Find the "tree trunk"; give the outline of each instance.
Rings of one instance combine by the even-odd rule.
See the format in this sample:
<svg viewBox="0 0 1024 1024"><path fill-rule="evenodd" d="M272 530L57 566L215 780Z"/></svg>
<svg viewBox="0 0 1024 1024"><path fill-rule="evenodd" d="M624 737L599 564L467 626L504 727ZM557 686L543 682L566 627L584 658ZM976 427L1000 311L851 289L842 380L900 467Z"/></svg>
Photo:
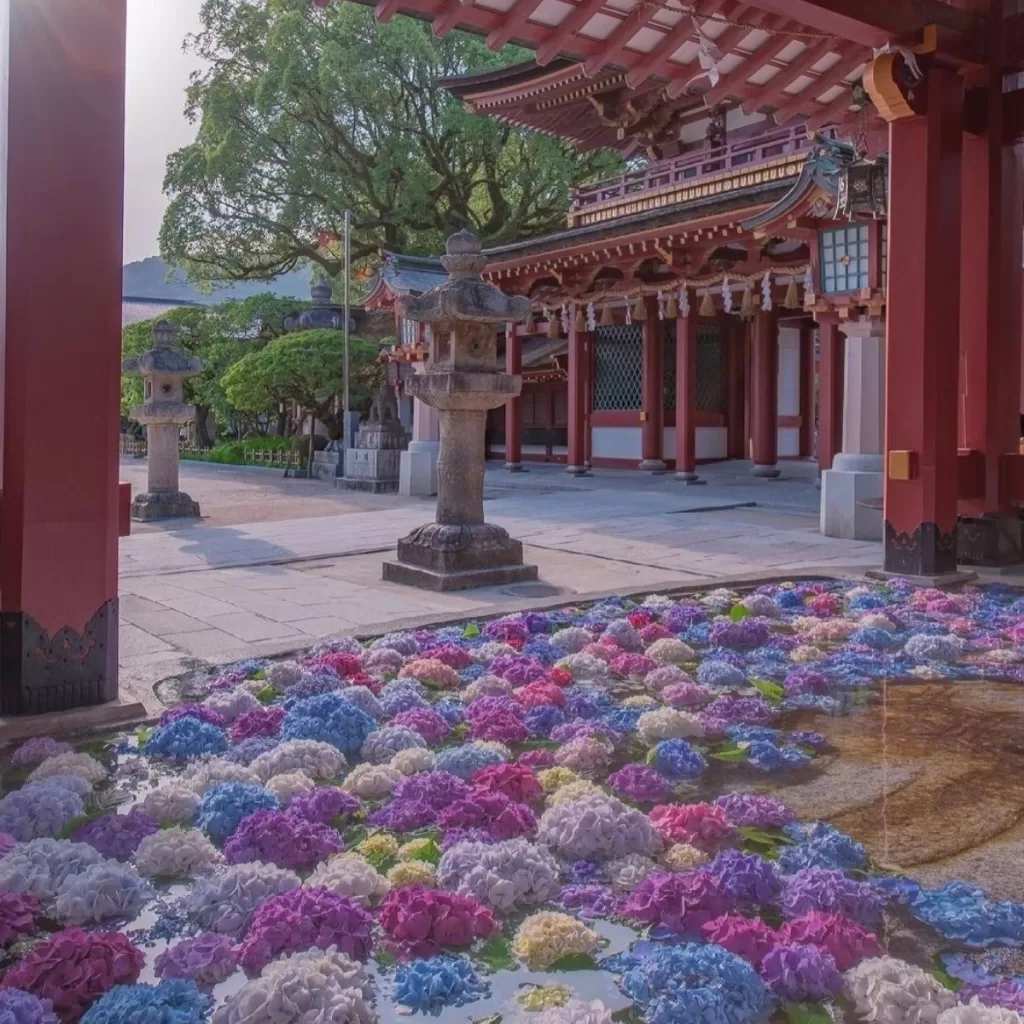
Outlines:
<svg viewBox="0 0 1024 1024"><path fill-rule="evenodd" d="M279 405L279 411L277 415L277 426L276 430L277 436L282 437L286 436L287 422L287 410L282 410Z"/></svg>
<svg viewBox="0 0 1024 1024"><path fill-rule="evenodd" d="M203 449L211 449L214 445L213 439L210 436L207 427L207 421L210 410L210 406L200 405L196 405L196 411L195 428L199 447Z"/></svg>

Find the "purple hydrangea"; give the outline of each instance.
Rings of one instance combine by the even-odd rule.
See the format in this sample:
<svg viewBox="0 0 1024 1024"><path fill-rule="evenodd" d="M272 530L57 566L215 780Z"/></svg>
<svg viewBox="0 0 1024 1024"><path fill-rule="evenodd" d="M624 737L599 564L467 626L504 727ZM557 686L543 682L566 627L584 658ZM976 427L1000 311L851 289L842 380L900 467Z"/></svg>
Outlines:
<svg viewBox="0 0 1024 1024"><path fill-rule="evenodd" d="M617 795L639 802L659 802L665 799L672 787L671 782L662 774L648 765L630 762L608 777L608 784Z"/></svg>
<svg viewBox="0 0 1024 1024"><path fill-rule="evenodd" d="M60 754L73 752L74 748L71 744L57 740L48 736L41 736L29 739L19 746L11 756L12 766L21 767L37 764L49 758Z"/></svg>
<svg viewBox="0 0 1024 1024"><path fill-rule="evenodd" d="M92 846L105 857L120 860L127 860L135 853L142 839L157 832L159 828L158 824L141 810L135 809L124 815L113 813L107 814L87 822L78 828L71 837L73 841L87 843Z"/></svg>
<svg viewBox="0 0 1024 1024"><path fill-rule="evenodd" d="M774 903L782 888L782 882L777 868L773 863L753 854L748 855L735 850L725 850L718 854L705 870L719 878L724 892L737 903L744 904L770 905Z"/></svg>
<svg viewBox="0 0 1024 1024"><path fill-rule="evenodd" d="M235 972L237 965L237 956L233 940L228 935L206 932L195 937L186 939L168 948L155 959L156 976L162 979L178 979L191 980L200 988L212 988Z"/></svg>
<svg viewBox="0 0 1024 1024"><path fill-rule="evenodd" d="M344 849L344 843L337 832L327 826L278 811L260 810L243 819L225 844L224 853L228 862L232 864L260 861L272 863L282 868L299 869L308 868L330 855Z"/></svg>
<svg viewBox="0 0 1024 1024"><path fill-rule="evenodd" d="M417 707L400 712L393 718L391 724L405 726L412 729L421 735L429 747L441 742L451 730L446 718L431 708L427 707Z"/></svg>
<svg viewBox="0 0 1024 1024"><path fill-rule="evenodd" d="M158 726L165 726L184 717L192 717L210 724L219 728L224 728L227 724L223 716L215 708L200 704L182 704L169 709L162 714L158 721Z"/></svg>
<svg viewBox="0 0 1024 1024"><path fill-rule="evenodd" d="M794 814L773 796L759 794L734 792L717 797L714 803L723 810L730 823L737 827L780 828L795 820Z"/></svg>
<svg viewBox="0 0 1024 1024"><path fill-rule="evenodd" d="M359 799L339 788L330 786L320 786L310 792L300 794L292 799L287 809L288 814L311 822L327 825L340 818L347 819L361 809L362 805Z"/></svg>
<svg viewBox="0 0 1024 1024"><path fill-rule="evenodd" d="M250 739L261 737L274 737L279 734L286 715L285 709L278 707L267 707L244 712L236 718L231 727L231 738L233 743L238 744Z"/></svg>
<svg viewBox="0 0 1024 1024"><path fill-rule="evenodd" d="M785 1001L794 1003L817 1002L837 994L843 986L843 979L832 956L813 945L789 944L777 946L766 954L761 965L761 977L777 997Z"/></svg>
<svg viewBox="0 0 1024 1024"><path fill-rule="evenodd" d="M608 886L589 884L576 884L563 887L557 901L562 908L574 912L582 919L608 918L618 915L620 911L620 901Z"/></svg>
<svg viewBox="0 0 1024 1024"><path fill-rule="evenodd" d="M646 924L659 924L683 935L699 935L704 924L713 919L731 913L732 902L726 893L719 878L704 868L692 872L679 874L656 871L646 876L630 894L624 904L623 913L628 917Z"/></svg>
<svg viewBox="0 0 1024 1024"><path fill-rule="evenodd" d="M865 925L870 926L880 921L884 899L869 883L856 881L847 877L842 871L818 868L809 868L798 871L787 879L778 904L787 918L799 917L813 910L829 913L844 913Z"/></svg>

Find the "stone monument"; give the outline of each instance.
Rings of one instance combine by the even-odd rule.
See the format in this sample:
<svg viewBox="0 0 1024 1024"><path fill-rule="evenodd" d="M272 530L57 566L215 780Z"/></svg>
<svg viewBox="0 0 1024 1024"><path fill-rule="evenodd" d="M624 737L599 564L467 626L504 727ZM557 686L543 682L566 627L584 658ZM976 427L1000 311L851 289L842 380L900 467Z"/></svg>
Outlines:
<svg viewBox="0 0 1024 1024"><path fill-rule="evenodd" d="M340 488L378 493L397 493L399 485L400 457L408 442L407 434L399 419L394 389L389 383L383 383L377 397L372 404L368 422L359 428L355 448L350 448L345 454L345 476L335 482Z"/></svg>
<svg viewBox="0 0 1024 1024"><path fill-rule="evenodd" d="M123 372L144 379L144 403L132 409L132 417L147 427L148 491L137 495L132 504L132 518L138 521L200 516L199 505L179 489L179 428L195 417L195 407L183 404L183 381L201 372L202 362L183 353L174 347L178 330L166 320L160 320L153 327L153 348L122 362Z"/></svg>
<svg viewBox="0 0 1024 1024"><path fill-rule="evenodd" d="M449 237L442 263L449 276L448 281L418 296L398 299L398 315L432 326L429 354L425 370L406 381L407 392L437 410L439 422L438 497L435 522L422 526L398 542L398 561L383 563L384 580L443 591L535 580L538 568L523 564L522 546L502 528L485 522L483 504L486 414L520 393L521 377L494 371L497 360L497 325L508 322L525 322L530 314L530 301L522 297L510 298L480 277L487 260L475 235L465 230Z"/></svg>

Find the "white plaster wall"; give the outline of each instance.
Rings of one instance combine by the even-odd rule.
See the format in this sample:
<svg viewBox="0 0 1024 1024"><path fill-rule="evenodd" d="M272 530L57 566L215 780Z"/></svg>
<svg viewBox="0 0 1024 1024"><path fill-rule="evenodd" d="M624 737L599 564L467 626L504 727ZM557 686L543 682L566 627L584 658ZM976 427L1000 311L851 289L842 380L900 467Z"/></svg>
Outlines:
<svg viewBox="0 0 1024 1024"><path fill-rule="evenodd" d="M798 328L790 327L780 327L779 332L778 390L778 415L783 416L795 416L800 414L800 332Z"/></svg>
<svg viewBox="0 0 1024 1024"><path fill-rule="evenodd" d="M800 453L800 433L799 428L791 427L780 427L778 430L778 437L777 444L779 457L797 457Z"/></svg>
<svg viewBox="0 0 1024 1024"><path fill-rule="evenodd" d="M670 460L676 458L676 431L675 427L663 427L663 458Z"/></svg>
<svg viewBox="0 0 1024 1024"><path fill-rule="evenodd" d="M726 459L728 455L728 429L724 427L696 427L695 432L695 456L697 460L712 459Z"/></svg>
<svg viewBox="0 0 1024 1024"><path fill-rule="evenodd" d="M641 460L641 426L617 427L596 426L592 428L591 451L592 458L624 459Z"/></svg>

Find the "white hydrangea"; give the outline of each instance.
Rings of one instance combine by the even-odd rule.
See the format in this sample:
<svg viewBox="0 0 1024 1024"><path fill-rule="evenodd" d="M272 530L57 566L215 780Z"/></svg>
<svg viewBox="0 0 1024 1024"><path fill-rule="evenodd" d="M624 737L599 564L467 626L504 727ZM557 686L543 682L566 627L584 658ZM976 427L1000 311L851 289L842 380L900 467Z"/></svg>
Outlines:
<svg viewBox="0 0 1024 1024"><path fill-rule="evenodd" d="M90 867L103 861L102 855L89 844L46 838L42 838L19 844L0 860L0 890L30 894L45 903L52 899L66 879L83 872Z"/></svg>
<svg viewBox="0 0 1024 1024"><path fill-rule="evenodd" d="M350 898L361 906L368 909L382 900L390 890L390 882L362 857L353 853L341 853L318 865L305 884L310 887L325 888Z"/></svg>
<svg viewBox="0 0 1024 1024"><path fill-rule="evenodd" d="M367 761L379 764L387 764L399 750L427 746L422 735L409 727L398 725L391 725L371 732L366 738L361 747L360 756Z"/></svg>
<svg viewBox="0 0 1024 1024"><path fill-rule="evenodd" d="M920 968L893 957L884 956L866 959L845 973L845 993L855 1004L857 1015L863 1019L884 1024L936 1024L939 1013L956 1006L956 996L933 977Z"/></svg>
<svg viewBox="0 0 1024 1024"><path fill-rule="evenodd" d="M522 838L491 844L464 842L456 844L443 854L437 869L437 879L443 887L465 896L471 896L500 912L542 904L553 898L559 890L559 864L548 850Z"/></svg>
<svg viewBox="0 0 1024 1024"><path fill-rule="evenodd" d="M301 883L298 875L291 871L260 862L251 862L220 869L198 879L185 899L185 909L191 919L202 929L240 937L248 927L254 910L272 897L297 888Z"/></svg>
<svg viewBox="0 0 1024 1024"><path fill-rule="evenodd" d="M497 641L487 641L470 650L470 655L474 662L487 665L496 658L504 656L516 655L516 651L511 645Z"/></svg>
<svg viewBox="0 0 1024 1024"><path fill-rule="evenodd" d="M267 781L265 786L279 801L282 807L287 807L295 797L314 790L317 785L302 771L284 773L274 776Z"/></svg>
<svg viewBox="0 0 1024 1024"><path fill-rule="evenodd" d="M663 613L676 604L675 600L664 594L653 593L646 596L641 603L642 607L651 611Z"/></svg>
<svg viewBox="0 0 1024 1024"><path fill-rule="evenodd" d="M366 764L356 766L342 782L341 788L363 799L381 799L390 795L404 777L402 772L391 766Z"/></svg>
<svg viewBox="0 0 1024 1024"><path fill-rule="evenodd" d="M286 689L300 682L304 674L301 666L296 661L284 661L271 664L264 670L265 681L281 689Z"/></svg>
<svg viewBox="0 0 1024 1024"><path fill-rule="evenodd" d="M593 641L594 637L589 631L581 627L569 627L557 631L552 635L551 640L552 645L571 654L579 653L586 646Z"/></svg>
<svg viewBox="0 0 1024 1024"><path fill-rule="evenodd" d="M674 738L699 738L705 734L697 715L670 707L661 707L657 709L646 712L639 717L636 728L637 735L644 744L652 746L663 740Z"/></svg>
<svg viewBox="0 0 1024 1024"><path fill-rule="evenodd" d="M538 824L538 839L568 858L598 861L618 860L631 853L652 856L660 852L661 842L646 816L641 812L610 796L595 794L558 804L545 810Z"/></svg>
<svg viewBox="0 0 1024 1024"><path fill-rule="evenodd" d="M511 683L495 675L486 674L471 682L460 694L464 700L468 702L484 696L492 696L511 695L514 688Z"/></svg>
<svg viewBox="0 0 1024 1024"><path fill-rule="evenodd" d="M936 1024L1024 1024L1024 1017L1018 1012L1008 1008L999 1006L987 1006L974 997L969 1002L941 1012L936 1019Z"/></svg>
<svg viewBox="0 0 1024 1024"><path fill-rule="evenodd" d="M214 785L227 782L237 782L260 786L261 780L251 768L223 758L214 757L195 762L188 767L182 777L183 783L201 796Z"/></svg>
<svg viewBox="0 0 1024 1024"><path fill-rule="evenodd" d="M696 660L696 655L693 649L687 644L675 638L668 637L656 640L647 647L645 654L660 665L679 665Z"/></svg>
<svg viewBox="0 0 1024 1024"><path fill-rule="evenodd" d="M179 782L166 782L146 794L142 802L142 810L161 827L172 825L192 822L200 801L200 795L189 786Z"/></svg>
<svg viewBox="0 0 1024 1024"><path fill-rule="evenodd" d="M719 612L727 612L739 601L740 596L736 591L725 588L716 588L698 600L708 609Z"/></svg>
<svg viewBox="0 0 1024 1024"><path fill-rule="evenodd" d="M261 780L268 780L276 775L294 771L302 771L317 781L326 781L336 778L346 766L345 758L336 747L321 741L300 739L284 741L274 748L254 759L249 766Z"/></svg>
<svg viewBox="0 0 1024 1024"><path fill-rule="evenodd" d="M885 615L879 612L870 612L858 619L858 627L881 629L890 633L894 633L896 628L892 621Z"/></svg>
<svg viewBox="0 0 1024 1024"><path fill-rule="evenodd" d="M1022 655L1015 650L1002 648L997 648L982 653L981 658L985 661L1001 664L1014 664L1022 660Z"/></svg>
<svg viewBox="0 0 1024 1024"><path fill-rule="evenodd" d="M400 751L389 761L389 766L406 776L430 770L433 766L434 758L433 752L424 747L412 747Z"/></svg>
<svg viewBox="0 0 1024 1024"><path fill-rule="evenodd" d="M612 861L606 865L605 871L612 888L618 892L628 892L637 886L649 874L656 869L657 865L651 858L638 854L629 854L624 857Z"/></svg>
<svg viewBox="0 0 1024 1024"><path fill-rule="evenodd" d="M263 707L250 690L243 687L236 687L231 689L215 691L203 701L204 705L218 712L229 725L243 713Z"/></svg>
<svg viewBox="0 0 1024 1024"><path fill-rule="evenodd" d="M609 678L609 667L602 659L590 654L581 652L570 654L556 663L556 667L563 669L571 674L576 682L584 681L607 682Z"/></svg>
<svg viewBox="0 0 1024 1024"><path fill-rule="evenodd" d="M51 909L52 916L65 924L75 926L90 923L98 923L111 918L133 917L156 892L131 867L112 860L106 860L95 864L80 873L67 877L60 887Z"/></svg>
<svg viewBox="0 0 1024 1024"><path fill-rule="evenodd" d="M324 951L318 949L286 956L267 965L258 979L248 982L215 1012L212 1024L372 1024L378 1019L372 1005L371 982L363 967L332 946Z"/></svg>
<svg viewBox="0 0 1024 1024"><path fill-rule="evenodd" d="M141 875L151 878L177 878L189 876L198 868L220 862L220 853L200 830L172 827L144 837L135 853L134 860L136 868Z"/></svg>
<svg viewBox="0 0 1024 1024"><path fill-rule="evenodd" d="M88 754L72 752L59 754L45 759L28 776L28 782L42 781L57 776L78 776L93 786L105 780L108 773L106 768L97 760Z"/></svg>
<svg viewBox="0 0 1024 1024"><path fill-rule="evenodd" d="M918 634L911 637L905 644L903 648L904 653L912 657L924 660L943 661L949 661L957 659L960 655L963 647L963 641L953 634L938 635L930 634Z"/></svg>

